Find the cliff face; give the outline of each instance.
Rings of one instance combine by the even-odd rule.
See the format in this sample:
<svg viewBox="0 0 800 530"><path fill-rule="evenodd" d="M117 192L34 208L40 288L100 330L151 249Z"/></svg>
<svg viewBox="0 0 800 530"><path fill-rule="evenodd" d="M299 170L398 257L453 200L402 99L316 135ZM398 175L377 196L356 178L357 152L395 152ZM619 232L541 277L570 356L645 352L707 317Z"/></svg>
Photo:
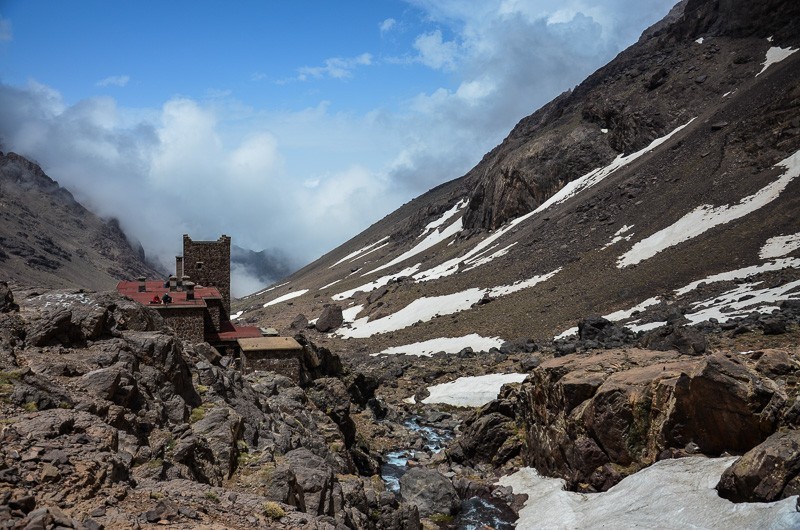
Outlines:
<svg viewBox="0 0 800 530"><path fill-rule="evenodd" d="M134 250L116 220L104 221L93 214L76 201L70 192L46 175L38 165L14 153L0 154L0 276L19 285L62 287L70 286L97 289L112 288L118 280L140 276L160 276L160 272L145 263L141 246Z"/></svg>
<svg viewBox="0 0 800 530"><path fill-rule="evenodd" d="M636 151L680 124L686 117L698 115L717 105L720 96L752 75L748 66L754 59L751 48L738 48L732 39L773 37L787 43L796 42L800 9L795 3L783 1L759 2L694 0L678 4L666 19L647 31L637 45L625 51L570 92L564 94L532 115L520 121L504 142L490 153L467 176L470 203L464 218L465 227L493 230L510 220L537 207L570 182L621 155ZM687 47L682 45L700 38L713 40L717 47ZM607 132L598 136L598 129Z"/></svg>

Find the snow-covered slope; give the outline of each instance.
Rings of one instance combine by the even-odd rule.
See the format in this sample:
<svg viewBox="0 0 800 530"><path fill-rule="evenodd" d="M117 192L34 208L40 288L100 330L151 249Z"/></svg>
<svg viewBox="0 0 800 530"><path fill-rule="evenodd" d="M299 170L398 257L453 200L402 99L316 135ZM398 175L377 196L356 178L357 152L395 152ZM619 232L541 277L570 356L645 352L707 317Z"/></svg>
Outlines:
<svg viewBox="0 0 800 530"><path fill-rule="evenodd" d="M658 327L677 307L691 323L711 318L723 320L754 311L769 312L783 300L800 298L800 220L800 55L787 51L800 48L795 5L771 2L769 18L762 7L749 7L748 15L711 9L712 1L687 3L687 13L665 27L659 26L582 84L521 121L505 140L464 177L445 183L399 209L338 248L281 282L279 287L239 300L240 321L275 327L286 333L298 313L316 319L326 304L340 304L347 323L333 333L314 338L343 352L430 354L435 351L457 352L468 346L480 351L516 338L550 339L567 331L585 314L600 314L640 331Z"/></svg>

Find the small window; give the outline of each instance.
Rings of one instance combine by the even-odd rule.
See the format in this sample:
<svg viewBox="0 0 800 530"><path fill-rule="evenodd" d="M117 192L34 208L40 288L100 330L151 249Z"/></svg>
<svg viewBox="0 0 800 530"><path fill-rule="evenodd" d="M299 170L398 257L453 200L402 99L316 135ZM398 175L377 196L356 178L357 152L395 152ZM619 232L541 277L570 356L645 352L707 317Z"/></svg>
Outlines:
<svg viewBox="0 0 800 530"><path fill-rule="evenodd" d="M203 262L196 262L196 270L202 270L203 268Z"/></svg>

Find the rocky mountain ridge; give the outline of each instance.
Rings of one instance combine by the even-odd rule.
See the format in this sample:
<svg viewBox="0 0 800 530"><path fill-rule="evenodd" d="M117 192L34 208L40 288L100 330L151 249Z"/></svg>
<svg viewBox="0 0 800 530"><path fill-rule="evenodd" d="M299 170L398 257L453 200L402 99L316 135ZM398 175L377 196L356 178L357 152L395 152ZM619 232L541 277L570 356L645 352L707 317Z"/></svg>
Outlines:
<svg viewBox="0 0 800 530"><path fill-rule="evenodd" d="M46 175L38 165L15 153L0 153L0 276L19 285L46 287L81 287L89 289L111 289L119 279L162 275L159 271L147 263L140 244L134 249L116 220L105 221L100 219L77 202L70 192Z"/></svg>

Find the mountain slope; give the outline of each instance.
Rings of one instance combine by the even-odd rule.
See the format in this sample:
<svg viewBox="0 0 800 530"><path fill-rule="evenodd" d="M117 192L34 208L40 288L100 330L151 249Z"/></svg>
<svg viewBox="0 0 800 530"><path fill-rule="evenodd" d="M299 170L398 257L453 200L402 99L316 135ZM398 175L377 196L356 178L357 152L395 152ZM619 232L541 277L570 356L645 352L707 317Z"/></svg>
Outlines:
<svg viewBox="0 0 800 530"><path fill-rule="evenodd" d="M69 192L47 176L38 165L14 153L0 154L0 277L20 285L43 287L78 287L98 290L113 288L119 279L146 276L162 276L160 272L145 263L142 249L137 252L133 249L116 221L103 221L80 205Z"/></svg>
<svg viewBox="0 0 800 530"><path fill-rule="evenodd" d="M517 338L553 339L588 314L603 314L639 330L653 328L677 316L691 323L710 318L725 321L752 311L768 312L783 300L797 298L795 282L800 275L800 224L795 213L800 210L800 72L798 5L790 2L745 3L691 0L583 83L519 122L507 138L464 177L448 182L415 199L342 246L289 277L279 285L241 300L235 308L243 321L278 327L286 332L298 312L313 320L328 303L342 304L347 324L330 336L318 338L343 352L421 351L416 343L429 340L428 351L457 351L466 346L485 350Z"/></svg>

